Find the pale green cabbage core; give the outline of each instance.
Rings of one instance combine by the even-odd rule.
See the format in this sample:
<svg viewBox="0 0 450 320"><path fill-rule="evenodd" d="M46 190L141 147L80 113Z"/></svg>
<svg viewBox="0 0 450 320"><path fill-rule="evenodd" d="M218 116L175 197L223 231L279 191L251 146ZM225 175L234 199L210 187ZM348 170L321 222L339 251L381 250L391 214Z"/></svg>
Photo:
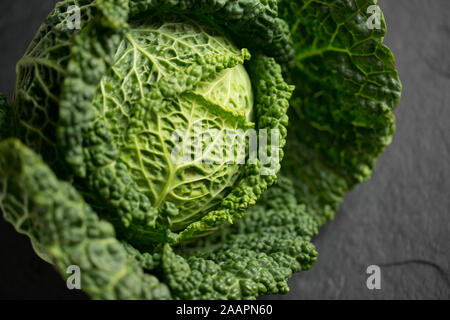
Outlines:
<svg viewBox="0 0 450 320"><path fill-rule="evenodd" d="M254 100L250 78L242 64L216 72L190 86L191 74L200 68L203 57L225 58L232 56L241 57L243 53L225 38L193 23L168 22L157 25L136 25L117 50L115 66L102 79L94 103L99 121L106 121L120 150L119 162L126 167L131 179L130 183L136 183L140 192L148 197L155 208L171 213L168 220L172 230L180 230L205 215L227 195L241 175L242 163L242 149L235 143L243 140L245 130L254 126L251 120ZM175 94L166 93L167 88L183 88ZM230 141L230 133L235 140ZM227 147L231 143L237 147Z"/></svg>

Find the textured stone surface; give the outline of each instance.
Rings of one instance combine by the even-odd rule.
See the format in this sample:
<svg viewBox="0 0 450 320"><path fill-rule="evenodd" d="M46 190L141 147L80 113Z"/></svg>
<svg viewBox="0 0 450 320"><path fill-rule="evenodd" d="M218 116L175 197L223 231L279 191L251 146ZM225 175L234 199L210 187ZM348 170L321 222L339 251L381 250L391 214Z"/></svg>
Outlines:
<svg viewBox="0 0 450 320"><path fill-rule="evenodd" d="M295 275L290 281L291 291L288 295L269 297L284 299L445 299L450 299L450 76L450 22L448 15L450 4L449 0L379 0L388 24L388 33L385 42L394 52L404 89L403 97L397 110L397 131L393 143L379 161L372 179L349 193L335 219L324 227L315 241L319 252L319 259L313 270ZM84 298L83 293L67 290L58 273L34 254L26 238L17 234L9 224L0 218L0 298ZM15 76L14 68L40 24L56 1L17 0L0 2L0 39L2 46L0 53L0 90L12 96ZM366 267L373 264L380 265L382 275L381 290L368 290L366 286Z"/></svg>

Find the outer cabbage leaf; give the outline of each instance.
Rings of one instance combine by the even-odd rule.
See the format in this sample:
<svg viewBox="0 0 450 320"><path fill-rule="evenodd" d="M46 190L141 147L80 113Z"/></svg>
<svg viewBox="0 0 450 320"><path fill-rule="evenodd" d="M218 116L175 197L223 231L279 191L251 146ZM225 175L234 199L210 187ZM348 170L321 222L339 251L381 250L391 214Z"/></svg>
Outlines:
<svg viewBox="0 0 450 320"><path fill-rule="evenodd" d="M392 111L400 100L401 84L395 67L392 52L381 43L387 29L381 11L378 16L381 28L372 28L369 17L374 13L368 7L377 4L377 0L365 0L347 1L341 0L309 1L303 0L299 1L279 0L280 14L288 23L292 34L296 57L295 66L289 74L290 82L297 86L292 101L291 124L286 152L288 157L283 165L283 172L292 178L296 187L298 200L306 204L321 225L331 219L342 200L344 194L357 183L367 180L371 174L378 156L391 141L395 128L395 119Z"/></svg>
<svg viewBox="0 0 450 320"><path fill-rule="evenodd" d="M251 52L262 50L265 55L276 58L277 62L287 67L293 64L294 51L292 42L286 22L279 17L277 1L273 0L169 0L130 0L130 12L131 16L138 16L156 12L165 15L173 12L194 17L199 21L211 26L216 29L226 30L239 46L249 48Z"/></svg>
<svg viewBox="0 0 450 320"><path fill-rule="evenodd" d="M57 3L54 9L45 20L23 56L19 61L16 68L17 72L16 89L14 95L14 113L17 120L17 134L24 143L43 156L44 160L61 176L64 167L62 151L57 147L56 128L59 118L59 101L62 89L61 85L67 74L67 66L69 59L71 42L73 37L77 36L80 31L76 29L72 30L68 28L68 21L73 12L67 11L70 6L78 5L80 9L80 26L82 30L97 12L96 4L91 0L68 0Z"/></svg>
<svg viewBox="0 0 450 320"><path fill-rule="evenodd" d="M79 265L81 272L81 287L92 297L98 299L170 299L170 294L167 287L159 282L154 276L144 273L138 261L129 259L128 252L117 239L113 226L108 222L99 219L97 215L70 184L60 181L39 156L15 139L9 139L0 143L0 208L4 213L6 220L13 224L17 231L30 237L37 252L47 261L52 263L66 278L68 266Z"/></svg>
<svg viewBox="0 0 450 320"><path fill-rule="evenodd" d="M260 295L285 293L289 291L287 281L293 273L311 268L316 260L317 254L310 240L317 232L317 224L307 212L305 206L297 203L292 185L289 179L282 178L277 184L269 189L255 206L250 207L242 220L209 236L174 250L169 246L165 246L162 261L163 272L172 293L175 297L183 299L254 299Z"/></svg>

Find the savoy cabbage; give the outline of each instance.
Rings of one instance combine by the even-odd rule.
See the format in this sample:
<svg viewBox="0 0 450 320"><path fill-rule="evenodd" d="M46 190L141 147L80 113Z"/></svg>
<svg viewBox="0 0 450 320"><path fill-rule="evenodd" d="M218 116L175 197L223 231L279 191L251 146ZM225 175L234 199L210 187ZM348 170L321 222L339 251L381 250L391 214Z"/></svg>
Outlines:
<svg viewBox="0 0 450 320"><path fill-rule="evenodd" d="M381 12L379 28L367 24L373 0L67 0L59 2L42 25L17 67L17 81L13 104L9 106L4 95L0 96L0 210L17 231L29 236L37 254L65 274L69 265L78 265L82 271L82 288L94 299L253 299L261 295L288 292L287 280L293 273L311 268L318 255L310 240L321 225L332 218L346 192L356 184L369 179L377 157L390 142L395 129L394 109L400 98L401 86L390 50L382 44L386 27ZM212 141L200 146L209 152L209 161L183 161L173 156L174 136L182 131L182 143L198 135L197 124L201 130L235 130L239 139L246 142L243 155L250 158L248 140L242 133L250 129L266 130L270 136L277 132L279 143L268 148L268 155L276 160L276 164L257 161L240 164L229 162L223 156L223 146ZM81 29L67 28L73 5L80 9Z"/></svg>

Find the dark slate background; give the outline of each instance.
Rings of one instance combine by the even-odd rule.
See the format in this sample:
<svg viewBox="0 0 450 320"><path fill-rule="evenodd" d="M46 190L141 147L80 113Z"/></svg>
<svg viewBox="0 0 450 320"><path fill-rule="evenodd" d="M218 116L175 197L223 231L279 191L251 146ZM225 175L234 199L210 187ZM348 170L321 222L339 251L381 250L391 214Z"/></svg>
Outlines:
<svg viewBox="0 0 450 320"><path fill-rule="evenodd" d="M315 241L319 254L318 262L312 270L294 275L290 282L291 292L283 296L269 296L275 299L450 299L450 53L450 0L378 0L388 23L388 32L385 42L394 52L403 86L403 97L395 113L397 117L397 131L392 144L380 158L373 178L348 194L334 221L324 226ZM28 240L0 218L0 299L85 299L84 293L66 290L64 282L52 267L39 259L33 252ZM7 0L0 3L0 91L12 96L15 77L15 64L21 57L42 21L54 6L55 0ZM381 290L368 290L366 286L366 267L373 264L381 266Z"/></svg>

